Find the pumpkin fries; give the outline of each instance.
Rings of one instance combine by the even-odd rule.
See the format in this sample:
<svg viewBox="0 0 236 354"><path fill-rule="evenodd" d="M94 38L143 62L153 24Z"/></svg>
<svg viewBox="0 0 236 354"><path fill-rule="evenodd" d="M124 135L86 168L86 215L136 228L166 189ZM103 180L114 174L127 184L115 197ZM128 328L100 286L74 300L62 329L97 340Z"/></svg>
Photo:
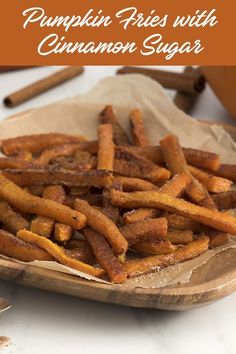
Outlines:
<svg viewBox="0 0 236 354"><path fill-rule="evenodd" d="M83 136L57 133L39 134L10 138L1 141L0 174L0 254L23 262L38 261L47 261L56 262L91 276L99 277L117 284L125 283L126 279L154 272L158 272L162 269L197 257L208 250L228 243L230 235L236 236L236 219L229 210L236 207L236 191L233 187L236 177L236 165L222 164L218 154L182 146L177 136L171 134L154 143L145 130L145 118L139 109L133 108L127 116L127 122L120 122L112 106L108 105L98 114L97 140L89 141ZM128 135L122 126L129 126L130 131Z"/></svg>

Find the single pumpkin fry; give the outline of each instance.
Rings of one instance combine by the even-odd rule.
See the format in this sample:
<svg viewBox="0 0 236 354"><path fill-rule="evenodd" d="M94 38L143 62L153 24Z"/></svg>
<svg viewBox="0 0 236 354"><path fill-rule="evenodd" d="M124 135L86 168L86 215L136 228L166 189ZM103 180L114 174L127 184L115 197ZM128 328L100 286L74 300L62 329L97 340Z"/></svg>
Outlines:
<svg viewBox="0 0 236 354"><path fill-rule="evenodd" d="M216 209L213 201L205 187L192 176L189 171L186 159L185 158L183 150L180 145L179 140L175 135L169 135L160 141L161 149L166 163L173 176L174 175L180 173L190 174L191 178L191 182L187 187L186 191L189 196L193 201L202 206L207 208Z"/></svg>
<svg viewBox="0 0 236 354"><path fill-rule="evenodd" d="M193 220L177 214L170 214L166 212L162 216L166 218L168 225L168 229L173 229L182 231L185 230L190 230L198 233L199 231L200 233L201 226L200 224Z"/></svg>
<svg viewBox="0 0 236 354"><path fill-rule="evenodd" d="M36 153L53 146L70 143L78 143L85 140L82 136L76 136L57 133L49 133L45 134L41 134L29 135L6 139L2 141L2 147L1 145L2 150L5 155L13 155L17 154L23 150L26 150L32 153Z"/></svg>
<svg viewBox="0 0 236 354"><path fill-rule="evenodd" d="M60 184L64 186L88 186L103 187L112 184L113 178L109 171L95 170L87 170L77 171L67 170L60 168L43 168L41 169L25 169L7 170L3 171L4 176L5 176L12 181L18 185L22 186L43 185Z"/></svg>
<svg viewBox="0 0 236 354"><path fill-rule="evenodd" d="M121 175L129 177L140 178L146 179L154 183L169 179L170 175L169 171L165 168L161 167L142 157L140 157L130 152L124 147L116 148L115 155L114 168L114 172Z"/></svg>
<svg viewBox="0 0 236 354"><path fill-rule="evenodd" d="M117 258L113 253L108 243L104 237L99 233L87 227L83 230L83 234L84 234L91 247L96 258L101 267L106 271L110 278L113 283L123 283L127 277L127 273L123 269L122 265Z"/></svg>
<svg viewBox="0 0 236 354"><path fill-rule="evenodd" d="M35 214L52 218L59 222L65 223L75 229L79 229L83 228L86 224L86 216L61 204L50 200L31 195L9 180L4 176L0 172L0 198L6 201L10 204L23 212Z"/></svg>
<svg viewBox="0 0 236 354"><path fill-rule="evenodd" d="M192 259L207 251L209 243L209 237L202 237L192 242L191 242L184 246L179 248L174 252L163 255L150 256L142 259L134 260L129 261L124 264L124 268L127 273L129 278L140 276L140 275L150 273L169 266Z"/></svg>
<svg viewBox="0 0 236 354"><path fill-rule="evenodd" d="M80 199L76 199L74 204L74 208L79 211L85 215L87 219L87 223L91 228L100 233L106 238L109 243L116 254L119 255L127 252L128 247L128 243L117 227L114 222L108 218L103 213L89 205L86 201Z"/></svg>
<svg viewBox="0 0 236 354"><path fill-rule="evenodd" d="M111 200L113 204L122 207L127 208L148 207L157 208L184 216L203 224L224 232L236 235L236 218L230 215L220 212L216 210L211 210L188 202L182 199L179 199L157 191L147 191L127 193L113 190L111 192Z"/></svg>
<svg viewBox="0 0 236 354"><path fill-rule="evenodd" d="M213 193L217 193L229 191L230 188L233 182L231 180L213 175L197 168L189 165L188 168L191 174L200 182L204 185L209 192Z"/></svg>
<svg viewBox="0 0 236 354"><path fill-rule="evenodd" d="M193 231L191 230L175 230L171 229L173 230L168 230L167 237L167 238L172 244L177 245L182 244L186 244L193 241Z"/></svg>
<svg viewBox="0 0 236 354"><path fill-rule="evenodd" d="M128 177L120 176L115 178L113 183L119 183L121 186L123 191L127 192L136 191L154 190L158 190L158 187L154 184L150 182L140 178L134 178Z"/></svg>
<svg viewBox="0 0 236 354"><path fill-rule="evenodd" d="M160 191L167 194L172 196L177 197L181 196L191 181L191 177L187 174L186 173L182 173L178 175L175 175L172 179L168 181L161 187ZM124 217L124 222L127 224L134 222L140 221L145 219L148 218L156 217L160 215L160 211L156 209L150 208L140 208L130 212L126 212L123 217Z"/></svg>
<svg viewBox="0 0 236 354"><path fill-rule="evenodd" d="M41 237L38 235L26 230L20 230L17 234L17 236L25 241L42 248L52 255L58 262L64 265L93 276L99 277L103 275L104 271L101 269L96 268L92 266L70 257L66 253L61 247L54 243L50 240L44 237Z"/></svg>
<svg viewBox="0 0 236 354"><path fill-rule="evenodd" d="M154 219L147 219L123 226L119 229L128 242L129 246L133 246L132 245L142 241L151 241L166 237L167 233L167 223L165 218L158 218Z"/></svg>
<svg viewBox="0 0 236 354"><path fill-rule="evenodd" d="M54 238L57 242L64 243L71 239L73 235L73 231L71 227L71 226L60 223L56 223L54 229Z"/></svg>
<svg viewBox="0 0 236 354"><path fill-rule="evenodd" d="M208 169L213 171L217 171L220 166L220 159L218 154L201 150L189 148L182 148L186 160L188 164L195 166L199 168ZM164 157L161 150L160 146L154 146L148 145L150 146L136 147L132 147L134 146L126 147L129 151L146 158L157 164L162 164L164 161ZM95 149L95 144L94 141L92 145L91 143L87 148L91 148ZM228 177L224 176L227 178L232 179Z"/></svg>
<svg viewBox="0 0 236 354"><path fill-rule="evenodd" d="M55 222L52 218L50 218L42 216L37 216L36 218L31 221L30 230L31 231L41 236L47 237L49 238L52 234L54 228Z"/></svg>
<svg viewBox="0 0 236 354"><path fill-rule="evenodd" d="M154 218L160 216L160 210L152 208L137 208L139 209L134 209L123 214L123 219L125 224L130 224L134 223L150 218Z"/></svg>
<svg viewBox="0 0 236 354"><path fill-rule="evenodd" d="M114 149L113 137L112 126L111 124L100 124L98 127L98 152L97 169L100 170L107 170L112 171L113 169L114 157L115 150Z"/></svg>
<svg viewBox="0 0 236 354"><path fill-rule="evenodd" d="M131 132L133 140L133 144L136 146L143 146L151 144L150 143L147 134L146 135L143 119L141 113L142 112L138 109L132 109L129 115L129 119L131 128Z"/></svg>
<svg viewBox="0 0 236 354"><path fill-rule="evenodd" d="M213 199L219 210L226 209L231 209L236 208L236 190L231 190L231 191L219 193L212 196Z"/></svg>
<svg viewBox="0 0 236 354"><path fill-rule="evenodd" d="M170 242L170 240L166 239L159 239L161 240L151 241L147 241L138 243L132 246L133 249L141 253L147 254L151 254L158 255L169 253L176 251L177 247Z"/></svg>
<svg viewBox="0 0 236 354"><path fill-rule="evenodd" d="M219 169L216 170L216 174L221 177L226 178L235 182L236 182L236 165L234 164L221 164L219 168Z"/></svg>

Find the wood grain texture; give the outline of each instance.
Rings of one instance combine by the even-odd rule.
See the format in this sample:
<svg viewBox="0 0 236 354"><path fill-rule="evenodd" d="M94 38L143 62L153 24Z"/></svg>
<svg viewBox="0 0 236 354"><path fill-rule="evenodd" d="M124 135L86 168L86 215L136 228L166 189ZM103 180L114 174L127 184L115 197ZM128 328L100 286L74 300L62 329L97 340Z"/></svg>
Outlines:
<svg viewBox="0 0 236 354"><path fill-rule="evenodd" d="M222 252L213 257L206 263L202 265L193 272L190 282L176 286L177 285L156 289L144 289L140 288L130 289L126 289L122 288L118 285L108 285L82 279L76 276L61 273L32 266L27 266L11 260L0 258L0 278L18 283L24 285L45 290L66 294L82 298L126 306L170 310L184 310L191 309L207 305L220 299L230 294L236 290L236 247Z"/></svg>

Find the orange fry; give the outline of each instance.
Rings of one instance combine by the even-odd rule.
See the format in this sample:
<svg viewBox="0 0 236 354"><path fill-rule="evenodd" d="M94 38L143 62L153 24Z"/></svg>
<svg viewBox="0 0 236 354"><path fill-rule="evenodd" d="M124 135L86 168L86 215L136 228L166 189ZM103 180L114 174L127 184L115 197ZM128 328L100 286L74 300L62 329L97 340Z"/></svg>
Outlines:
<svg viewBox="0 0 236 354"><path fill-rule="evenodd" d="M213 248L226 244L229 240L229 236L228 234L217 231L214 230L214 231L209 234L210 241L209 246L209 248Z"/></svg>
<svg viewBox="0 0 236 354"><path fill-rule="evenodd" d="M164 180L168 179L170 176L169 171L164 168L156 166L150 166L149 164L143 165L137 164L133 161L128 161L116 159L114 161L114 171L116 174L125 176L133 178L142 178L150 181L153 183L157 183Z"/></svg>
<svg viewBox="0 0 236 354"><path fill-rule="evenodd" d="M126 240L119 230L116 225L101 212L97 210L92 207L84 200L76 199L74 205L75 209L86 215L87 220L87 224L100 233L105 237L112 247L114 251L117 255L122 254L126 252L128 248L128 244Z"/></svg>
<svg viewBox="0 0 236 354"><path fill-rule="evenodd" d="M163 213L163 217L167 218L166 219L168 224L168 229L173 229L182 231L185 230L189 230L197 232L199 232L199 230L201 226L195 221L180 215L176 214Z"/></svg>
<svg viewBox="0 0 236 354"><path fill-rule="evenodd" d="M226 178L235 182L236 182L236 165L234 164L221 164L219 168L218 170L217 168L216 174L221 177Z"/></svg>
<svg viewBox="0 0 236 354"><path fill-rule="evenodd" d="M38 169L34 170L30 169L22 170L21 169L15 170L5 170L3 173L6 177L18 185L23 186L41 185L56 184L61 184L67 186L89 186L102 187L110 185L112 183L113 179L112 175L107 171L98 170L78 171L70 171L62 169L48 169Z"/></svg>
<svg viewBox="0 0 236 354"><path fill-rule="evenodd" d="M66 266L70 267L79 271L84 272L90 275L98 277L102 276L105 272L101 269L99 269L87 264L80 261L72 258L68 256L64 250L59 246L48 239L44 237L41 237L29 231L24 230L20 230L17 234L17 236L25 241L42 248L52 255L58 262Z"/></svg>
<svg viewBox="0 0 236 354"><path fill-rule="evenodd" d="M119 149L117 148L115 153L114 170L118 174L130 177L134 177L147 179L154 183L165 180L170 178L170 174L168 170L155 164L148 160L144 158L138 156L131 153L124 147L119 147Z"/></svg>
<svg viewBox="0 0 236 354"><path fill-rule="evenodd" d="M213 153L195 149L187 148L182 148L186 159L188 164L201 168L210 170L215 171L220 167L220 159L218 154ZM150 146L138 147L127 147L128 150L133 153L146 158L150 160L155 163L160 164L164 162L164 157L161 150L160 146L154 146L148 145ZM88 147L95 149L95 142ZM225 177L231 179L233 178Z"/></svg>
<svg viewBox="0 0 236 354"><path fill-rule="evenodd" d="M172 179L168 181L162 186L160 190L161 192L169 195L174 197L178 197L182 195L187 187L190 183L191 182L191 178L188 174L184 173L180 173L180 174L175 175Z"/></svg>
<svg viewBox="0 0 236 354"><path fill-rule="evenodd" d="M162 255L150 256L143 259L133 260L129 261L124 264L124 268L128 274L128 277L131 278L156 271L169 266L192 259L207 251L209 243L209 237L201 237L195 241L191 242L184 246L179 248L174 252L168 254Z"/></svg>
<svg viewBox="0 0 236 354"><path fill-rule="evenodd" d="M119 183L121 186L123 191L129 192L132 191L137 191L154 190L158 190L158 187L150 182L140 178L134 178L119 176L121 177L117 177L114 179L114 183Z"/></svg>
<svg viewBox="0 0 236 354"><path fill-rule="evenodd" d="M221 177L215 176L212 175L195 167L189 165L188 167L191 174L200 182L206 187L209 192L216 193L225 192L229 190L233 182L227 179Z"/></svg>
<svg viewBox="0 0 236 354"><path fill-rule="evenodd" d="M179 143L179 141L177 137L173 135L169 135L160 141L160 145L162 153L164 157L165 162L172 175L173 176L177 174L185 172L187 173L188 171L187 163L182 149Z"/></svg>
<svg viewBox="0 0 236 354"><path fill-rule="evenodd" d="M177 137L173 135L169 135L163 139L160 144L165 161L172 174L173 175L184 172L189 174L188 166L182 149L180 145ZM188 195L193 201L202 206L208 208L215 209L215 205L205 187L204 187L192 176L192 181L187 187L186 191Z"/></svg>
<svg viewBox="0 0 236 354"><path fill-rule="evenodd" d="M140 221L136 223L129 224L121 227L120 230L123 235L128 242L129 246L131 246L139 242L146 241L151 241L166 237L167 233L167 223L165 218L157 218L155 219L146 219L142 221Z"/></svg>
<svg viewBox="0 0 236 354"><path fill-rule="evenodd" d="M134 109L132 110L131 111L129 117L131 129L132 136L133 140L133 144L137 146L141 146L150 145L149 140L146 134L143 119L141 113L139 109Z"/></svg>
<svg viewBox="0 0 236 354"><path fill-rule="evenodd" d="M188 174L184 173L175 176L165 184L164 184L160 190L162 192L175 197L182 195L191 180L191 179ZM127 212L123 215L124 221L127 224L131 224L129 223L140 221L144 219L149 218L157 217L160 215L160 211L156 209L148 208L138 208L140 209L129 211L131 212Z"/></svg>
<svg viewBox="0 0 236 354"><path fill-rule="evenodd" d="M169 230L167 234L167 238L171 243L175 245L182 244L186 244L193 241L193 231L191 230Z"/></svg>
<svg viewBox="0 0 236 354"><path fill-rule="evenodd" d="M71 238L73 235L72 228L69 226L64 224L58 223L55 224L54 233L54 239L58 242L66 242L71 239Z"/></svg>
<svg viewBox="0 0 236 354"><path fill-rule="evenodd" d="M100 124L98 128L98 156L97 169L100 170L108 170L112 171L113 169L114 157L115 150L114 152L114 148L112 126L111 124Z"/></svg>
<svg viewBox="0 0 236 354"><path fill-rule="evenodd" d="M122 265L115 256L112 251L108 243L104 237L99 233L95 231L90 228L84 228L83 233L86 237L86 238L89 243L98 262L101 266L107 273L113 283L121 283L125 281L127 277L127 273L123 269Z"/></svg>
<svg viewBox="0 0 236 354"><path fill-rule="evenodd" d="M139 209L134 209L123 214L124 223L126 224L130 224L134 223L150 218L154 218L159 216L160 215L160 211L158 209L148 208L137 208Z"/></svg>
<svg viewBox="0 0 236 354"><path fill-rule="evenodd" d="M190 185L188 185L186 189L186 193L192 201L193 201L197 204L203 207L214 210L217 209L215 204L213 200L209 194L207 190L198 180L193 177L191 182Z"/></svg>
<svg viewBox="0 0 236 354"><path fill-rule="evenodd" d="M215 232L209 235L210 240L209 247L209 248L213 248L221 246L226 244L229 240L229 235L222 232Z"/></svg>
<svg viewBox="0 0 236 354"><path fill-rule="evenodd" d="M23 212L35 214L52 218L59 222L65 223L75 229L80 229L84 227L86 223L86 217L82 214L63 205L53 201L47 199L43 199L39 197L31 195L9 180L0 173L0 197Z"/></svg>
<svg viewBox="0 0 236 354"><path fill-rule="evenodd" d="M63 187L59 185L51 185L44 188L43 193L42 195L44 199L49 199L57 202L61 204L63 204L66 196L65 191Z"/></svg>
<svg viewBox="0 0 236 354"><path fill-rule="evenodd" d="M2 150L5 155L12 155L17 154L23 150L26 150L32 153L39 152L49 147L58 145L74 143L79 143L85 139L81 136L76 136L57 133L50 133L46 134L42 134L30 135L13 138L6 139L2 141Z"/></svg>
<svg viewBox="0 0 236 354"><path fill-rule="evenodd" d="M139 252L147 254L151 254L158 255L170 253L176 251L177 247L172 244L169 240L157 240L157 241L150 242L152 241L141 242L136 244L132 246L133 249Z"/></svg>
<svg viewBox="0 0 236 354"><path fill-rule="evenodd" d="M75 154L76 150L80 149L79 148L79 144L62 144L64 145L60 145L46 149L42 152L40 156L35 159L34 162L35 163L39 165L46 165L54 158L60 156L71 156Z"/></svg>
<svg viewBox="0 0 236 354"><path fill-rule="evenodd" d="M124 130L119 123L111 105L107 105L101 112L99 115L99 120L101 124L111 124L113 129L113 139L116 145L124 145L122 146L130 145L130 142L128 137Z"/></svg>
<svg viewBox="0 0 236 354"><path fill-rule="evenodd" d="M231 209L236 208L236 190L232 190L230 191L221 193L213 195L212 197L217 206L218 209L220 210L227 209Z"/></svg>
<svg viewBox="0 0 236 354"><path fill-rule="evenodd" d="M218 170L218 169L220 165L220 158L218 154L201 150L189 148L183 148L183 150L187 163L191 165L195 166L199 168L208 169L214 171Z"/></svg>
<svg viewBox="0 0 236 354"><path fill-rule="evenodd" d="M0 230L0 254L25 262L30 262L36 260L46 261L50 261L54 260L53 256L43 249L31 243L27 242L16 236L4 230Z"/></svg>
<svg viewBox="0 0 236 354"><path fill-rule="evenodd" d="M12 210L11 206L8 203L4 201L0 200L0 222L10 231L14 233L15 233L21 229L28 229L29 227L29 222L25 219L18 213Z"/></svg>
<svg viewBox="0 0 236 354"><path fill-rule="evenodd" d="M182 199L179 199L157 191L150 191L134 192L128 193L112 190L111 193L111 198L112 204L122 207L128 208L147 207L156 208L164 210L184 216L206 225L221 231L235 235L236 235L236 220L233 216L222 213L216 210L212 210L192 204Z"/></svg>
<svg viewBox="0 0 236 354"><path fill-rule="evenodd" d="M30 231L31 231L38 234L38 235L46 237L50 237L53 231L54 226L55 222L53 219L47 217L41 216L37 216L36 218L31 221Z"/></svg>

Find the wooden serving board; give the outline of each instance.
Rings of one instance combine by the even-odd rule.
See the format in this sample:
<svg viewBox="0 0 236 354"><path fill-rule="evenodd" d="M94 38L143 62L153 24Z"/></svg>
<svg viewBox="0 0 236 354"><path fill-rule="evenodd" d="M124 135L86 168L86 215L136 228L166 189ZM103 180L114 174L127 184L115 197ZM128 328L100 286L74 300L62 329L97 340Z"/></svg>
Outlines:
<svg viewBox="0 0 236 354"><path fill-rule="evenodd" d="M145 289L141 288L129 289L123 289L119 286L99 283L82 279L76 276L65 274L58 272L18 263L11 260L0 258L0 278L18 283L19 284L50 291L67 294L81 298L122 305L136 307L171 310L185 310L204 306L216 301L230 294L236 290L236 247L222 252L211 258L193 272L190 282L184 284L155 289Z"/></svg>

